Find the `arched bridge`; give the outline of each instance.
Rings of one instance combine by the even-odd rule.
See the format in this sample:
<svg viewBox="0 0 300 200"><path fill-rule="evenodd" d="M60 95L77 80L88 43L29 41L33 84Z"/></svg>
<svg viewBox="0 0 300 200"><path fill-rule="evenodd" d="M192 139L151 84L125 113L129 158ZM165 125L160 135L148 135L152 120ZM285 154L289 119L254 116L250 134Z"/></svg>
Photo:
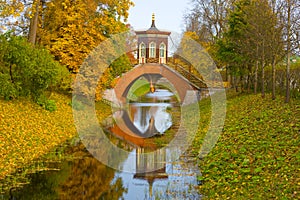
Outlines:
<svg viewBox="0 0 300 200"><path fill-rule="evenodd" d="M144 76L150 82L151 80L155 84L156 80L162 77L166 78L173 86L177 92L181 102L183 102L188 91L193 90L198 90L201 88L194 84L187 79L178 72L168 66L164 64L152 63L147 63L143 64L140 64L136 66L131 70L125 74L119 79L114 88L117 99L123 103L126 103L126 98L131 87L136 80Z"/></svg>

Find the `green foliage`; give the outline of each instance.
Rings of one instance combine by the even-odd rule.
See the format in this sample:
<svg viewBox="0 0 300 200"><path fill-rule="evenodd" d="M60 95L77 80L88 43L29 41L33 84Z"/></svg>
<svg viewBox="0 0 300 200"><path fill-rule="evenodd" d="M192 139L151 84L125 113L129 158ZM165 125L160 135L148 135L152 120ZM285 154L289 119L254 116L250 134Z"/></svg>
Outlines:
<svg viewBox="0 0 300 200"><path fill-rule="evenodd" d="M68 76L66 69L53 60L53 58L49 52L43 48L38 47L34 47L26 41L24 37L13 36L8 33L0 36L1 45L0 50L0 81L3 86L0 90L0 96L4 96L6 98L15 98L19 96L31 96L36 102L48 88L58 86L66 80Z"/></svg>
<svg viewBox="0 0 300 200"><path fill-rule="evenodd" d="M37 100L37 104L44 108L45 109L51 112L55 111L56 109L57 111L57 107L55 101L56 100L50 100L46 98L46 97L42 95L43 96L40 96Z"/></svg>
<svg viewBox="0 0 300 200"><path fill-rule="evenodd" d="M131 69L132 67L131 63L128 56L125 54L124 54L112 62L109 67L105 70L100 79L97 87L96 100L100 100L101 98L102 93L105 89L112 88L115 86L115 80L123 74L121 73L125 73Z"/></svg>
<svg viewBox="0 0 300 200"><path fill-rule="evenodd" d="M132 67L131 63L128 56L125 54L123 55L114 61L109 68L111 69L111 76L115 78L116 77L122 75L122 73L124 73L130 70Z"/></svg>
<svg viewBox="0 0 300 200"><path fill-rule="evenodd" d="M17 85L13 86L15 85L11 84L10 78L8 74L4 74L0 73L0 86L1 84L0 91L0 95L4 97L7 101L8 100L12 98L16 98L18 95L18 90Z"/></svg>

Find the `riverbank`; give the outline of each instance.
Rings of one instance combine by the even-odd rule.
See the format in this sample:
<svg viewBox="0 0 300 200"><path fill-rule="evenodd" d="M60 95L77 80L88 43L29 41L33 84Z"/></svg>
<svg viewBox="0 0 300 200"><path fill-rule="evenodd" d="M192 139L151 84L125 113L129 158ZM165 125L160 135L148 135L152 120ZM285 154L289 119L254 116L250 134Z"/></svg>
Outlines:
<svg viewBox="0 0 300 200"><path fill-rule="evenodd" d="M53 112L50 112L44 109L35 103L27 99L21 99L9 101L0 100L0 142L0 179L4 178L5 176L14 172L19 168L23 168L25 165L29 165L32 161L45 154L58 145L75 136L76 135L76 131L73 120L72 111L72 107L70 106L71 98L67 96L59 94L53 94L50 98L56 102L57 110Z"/></svg>
<svg viewBox="0 0 300 200"><path fill-rule="evenodd" d="M268 94L264 100L260 94L256 95L240 94L229 93L227 96L227 114L223 131L216 145L207 157L199 161L199 166L203 176L198 179L203 183L199 188L201 193L209 199L300 199L300 154L299 150L300 142L300 100L293 100L288 104L284 104L284 97L278 97L274 102ZM200 131L194 142L194 153L196 153L202 141L204 130ZM209 123L209 119L201 119L202 127L207 127ZM202 108L209 106L210 101L204 101L200 103Z"/></svg>

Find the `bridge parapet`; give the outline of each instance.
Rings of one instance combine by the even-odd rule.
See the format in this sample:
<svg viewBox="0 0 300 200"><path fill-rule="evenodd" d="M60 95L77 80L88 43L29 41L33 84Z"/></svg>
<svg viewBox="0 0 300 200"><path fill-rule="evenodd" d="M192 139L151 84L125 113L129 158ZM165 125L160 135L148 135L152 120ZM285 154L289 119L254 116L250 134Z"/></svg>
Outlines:
<svg viewBox="0 0 300 200"><path fill-rule="evenodd" d="M147 64L142 64L138 65L128 72L121 77L116 84L115 88L114 88L117 99L121 102L124 103L127 101L127 97L129 90L135 81L141 77L145 77L147 79L152 76L157 78L161 77L165 77L174 87L180 99L180 102L183 102L188 91L192 90L197 89L192 83L180 74L173 69L165 65L150 63L145 63Z"/></svg>

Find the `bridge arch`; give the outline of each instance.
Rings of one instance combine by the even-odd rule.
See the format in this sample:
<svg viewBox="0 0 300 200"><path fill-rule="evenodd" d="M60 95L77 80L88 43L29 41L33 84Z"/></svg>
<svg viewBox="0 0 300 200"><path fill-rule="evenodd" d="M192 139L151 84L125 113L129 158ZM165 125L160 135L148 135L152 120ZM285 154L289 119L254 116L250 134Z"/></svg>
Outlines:
<svg viewBox="0 0 300 200"><path fill-rule="evenodd" d="M180 99L180 102L183 102L185 98L187 91L195 89L189 81L180 74L171 68L163 64L148 63L144 64L141 64L136 66L131 70L125 74L119 79L114 88L117 99L121 102L125 104L128 93L128 92L132 84L139 78L143 76L147 79L147 75L153 75L157 77L158 78L163 77L167 79L174 87L177 92Z"/></svg>

